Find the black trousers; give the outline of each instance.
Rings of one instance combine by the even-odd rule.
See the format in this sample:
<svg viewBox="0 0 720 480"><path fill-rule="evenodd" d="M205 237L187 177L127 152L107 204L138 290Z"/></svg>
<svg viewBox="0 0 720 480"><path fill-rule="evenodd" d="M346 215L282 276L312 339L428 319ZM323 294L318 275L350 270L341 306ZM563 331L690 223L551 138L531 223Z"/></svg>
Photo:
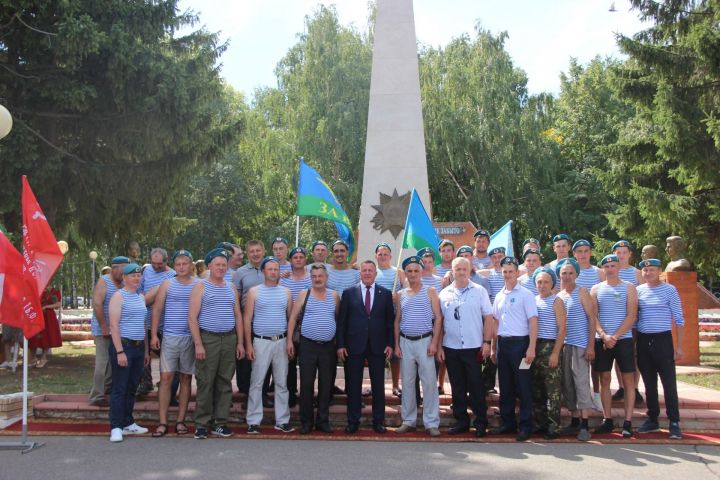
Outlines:
<svg viewBox="0 0 720 480"><path fill-rule="evenodd" d="M660 411L657 386L657 380L659 376L663 386L666 409L666 413L670 422L679 422L679 406L677 390L673 340L671 330L661 333L649 334L639 333L637 343L638 366L645 386L647 410L648 417L657 421Z"/></svg>
<svg viewBox="0 0 720 480"><path fill-rule="evenodd" d="M480 348L462 349L455 349L444 347L445 361L452 392L453 414L458 426L465 427L470 427L470 419L467 412L468 406L468 393L470 406L475 418L473 424L476 428L485 429L488 423L487 414L487 407L481 374L481 363L476 359Z"/></svg>
<svg viewBox="0 0 720 480"><path fill-rule="evenodd" d="M336 346L334 341L320 343L301 337L298 360L300 373L300 417L302 425L329 425L329 409L332 392L333 382L337 359ZM313 407L314 387L316 376L318 380L318 405L317 416L313 419Z"/></svg>
<svg viewBox="0 0 720 480"><path fill-rule="evenodd" d="M532 392L532 384L530 369L520 369L519 366L527 351L529 344L529 337L498 337L497 361L500 392L500 410L503 428L514 429L518 426L515 411L516 399L520 399L519 418L519 427L521 431L532 432L532 415L533 411Z"/></svg>
<svg viewBox="0 0 720 480"><path fill-rule="evenodd" d="M367 358L372 393L372 413L374 425L383 425L385 416L384 374L385 358L383 353L371 354L369 344L363 354L350 354L346 360L345 364L347 404L347 416L349 424L359 424L361 418L362 386L364 363Z"/></svg>

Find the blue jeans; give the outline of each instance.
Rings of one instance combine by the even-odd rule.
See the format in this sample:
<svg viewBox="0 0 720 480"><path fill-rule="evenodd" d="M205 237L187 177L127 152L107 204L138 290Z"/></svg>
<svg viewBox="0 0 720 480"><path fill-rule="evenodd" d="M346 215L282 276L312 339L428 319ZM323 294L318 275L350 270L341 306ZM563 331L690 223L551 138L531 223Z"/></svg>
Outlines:
<svg viewBox="0 0 720 480"><path fill-rule="evenodd" d="M532 385L530 369L520 370L519 366L526 353L529 343L529 337L511 337L511 339L505 339L498 337L497 361L500 393L500 410L503 427L507 429L517 429L517 424L515 412L516 398L520 399L519 420L520 431L532 432Z"/></svg>
<svg viewBox="0 0 720 480"><path fill-rule="evenodd" d="M132 345L123 341L123 348L128 362L126 367L119 367L117 359L117 353L114 344L110 341L109 353L112 372L112 382L110 402L110 420L111 428L124 428L134 423L133 412L137 389L143 374L145 350L144 345Z"/></svg>

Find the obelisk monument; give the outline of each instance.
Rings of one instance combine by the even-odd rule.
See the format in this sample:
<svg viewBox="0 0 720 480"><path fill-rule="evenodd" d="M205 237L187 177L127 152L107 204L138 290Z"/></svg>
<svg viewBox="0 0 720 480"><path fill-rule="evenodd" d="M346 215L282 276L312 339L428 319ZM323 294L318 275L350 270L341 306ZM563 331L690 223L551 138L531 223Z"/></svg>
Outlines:
<svg viewBox="0 0 720 480"><path fill-rule="evenodd" d="M358 261L373 259L375 246L382 241L386 242L392 247L394 261L398 256L411 190L416 189L427 211L431 215L420 90L418 58L412 0L377 0L371 78L365 158L359 228Z"/></svg>

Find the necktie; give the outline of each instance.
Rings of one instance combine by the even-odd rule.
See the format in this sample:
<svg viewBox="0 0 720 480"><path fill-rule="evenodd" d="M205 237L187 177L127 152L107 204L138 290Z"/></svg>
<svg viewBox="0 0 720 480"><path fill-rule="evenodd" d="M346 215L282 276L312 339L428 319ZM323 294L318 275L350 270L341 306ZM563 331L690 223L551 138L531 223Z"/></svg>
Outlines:
<svg viewBox="0 0 720 480"><path fill-rule="evenodd" d="M368 315L370 314L371 310L371 302L370 291L370 287L366 287L365 302L365 309Z"/></svg>

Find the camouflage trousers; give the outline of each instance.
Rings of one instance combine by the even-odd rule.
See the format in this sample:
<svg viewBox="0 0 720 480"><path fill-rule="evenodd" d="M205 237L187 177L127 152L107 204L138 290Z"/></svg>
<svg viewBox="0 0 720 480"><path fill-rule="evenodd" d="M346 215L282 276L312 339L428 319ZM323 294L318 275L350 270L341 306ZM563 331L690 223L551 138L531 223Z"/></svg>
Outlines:
<svg viewBox="0 0 720 480"><path fill-rule="evenodd" d="M560 426L561 394L561 381L562 373L560 362L563 354L559 354L558 365L554 368L549 367L549 361L555 342L539 339L536 346L536 356L531 368L531 374L533 385L533 420L536 427L552 432L558 430Z"/></svg>

